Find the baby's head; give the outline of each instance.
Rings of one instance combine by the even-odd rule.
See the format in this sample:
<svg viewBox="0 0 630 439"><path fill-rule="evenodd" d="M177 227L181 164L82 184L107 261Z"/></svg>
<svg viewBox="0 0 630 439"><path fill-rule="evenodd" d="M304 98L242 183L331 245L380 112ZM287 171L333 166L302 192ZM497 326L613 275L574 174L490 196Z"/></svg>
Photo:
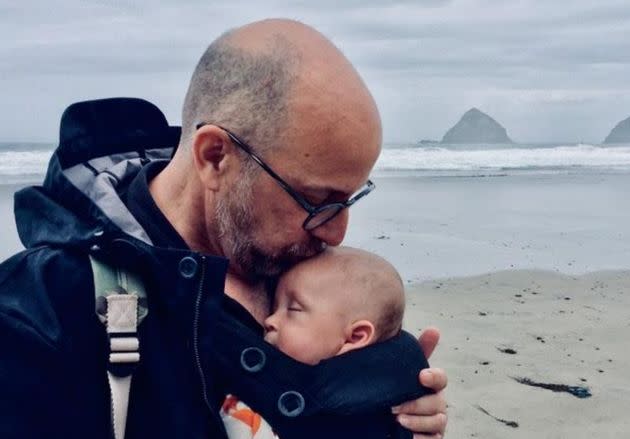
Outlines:
<svg viewBox="0 0 630 439"><path fill-rule="evenodd" d="M404 310L404 291L401 279L394 267L382 258L369 252L347 247L327 248L319 255L299 263L281 276L275 294L273 312L265 321L265 340L297 360L309 364L315 364L322 360L393 337L400 331Z"/></svg>

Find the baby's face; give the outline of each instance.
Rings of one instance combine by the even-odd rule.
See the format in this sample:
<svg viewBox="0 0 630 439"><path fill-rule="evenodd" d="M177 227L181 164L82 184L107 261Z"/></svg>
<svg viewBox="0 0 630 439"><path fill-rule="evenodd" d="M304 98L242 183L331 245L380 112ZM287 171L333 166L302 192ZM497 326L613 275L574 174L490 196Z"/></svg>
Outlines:
<svg viewBox="0 0 630 439"><path fill-rule="evenodd" d="M265 321L265 340L293 358L306 364L316 364L322 360L336 355L344 344L349 316L343 308L346 302L338 294L345 294L343 278L330 270L313 270L309 268L297 267L282 276L276 290L273 312Z"/></svg>

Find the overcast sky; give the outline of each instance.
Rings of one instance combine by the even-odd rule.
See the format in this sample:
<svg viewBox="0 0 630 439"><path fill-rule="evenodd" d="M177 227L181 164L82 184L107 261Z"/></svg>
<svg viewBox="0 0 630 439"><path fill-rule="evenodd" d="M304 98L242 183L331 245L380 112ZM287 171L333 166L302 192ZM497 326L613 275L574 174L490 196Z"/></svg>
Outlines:
<svg viewBox="0 0 630 439"><path fill-rule="evenodd" d="M112 0L108 1L0 0L0 140L56 141L59 115L73 101L112 96L138 96L153 101L163 110L172 124L180 123L180 108L191 72L207 44L228 28L267 17L287 17L301 20L325 33L354 63L372 91L382 113L386 141L413 141L426 138L438 139L473 105L488 113L506 127L510 136L519 142L566 141L600 142L616 123L630 115L630 0L403 0L197 1Z"/></svg>

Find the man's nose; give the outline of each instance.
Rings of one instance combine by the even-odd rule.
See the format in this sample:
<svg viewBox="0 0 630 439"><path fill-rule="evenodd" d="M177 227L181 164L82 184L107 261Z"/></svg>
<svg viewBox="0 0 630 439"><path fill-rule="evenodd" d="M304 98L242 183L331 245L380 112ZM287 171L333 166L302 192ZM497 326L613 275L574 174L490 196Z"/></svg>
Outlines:
<svg viewBox="0 0 630 439"><path fill-rule="evenodd" d="M324 242L330 246L339 246L344 239L347 228L349 217L349 213L348 209L344 209L332 219L324 224L314 229L310 232L313 236Z"/></svg>

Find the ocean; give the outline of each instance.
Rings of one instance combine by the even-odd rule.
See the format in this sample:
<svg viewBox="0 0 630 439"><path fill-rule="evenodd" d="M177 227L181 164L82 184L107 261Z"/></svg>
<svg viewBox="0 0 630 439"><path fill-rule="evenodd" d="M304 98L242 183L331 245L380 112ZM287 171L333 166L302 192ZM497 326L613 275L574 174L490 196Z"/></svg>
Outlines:
<svg viewBox="0 0 630 439"><path fill-rule="evenodd" d="M623 173L630 172L630 145L553 144L469 145L449 145L437 144L385 144L374 171L375 175L410 174L416 176L449 177L453 176L476 177L488 177L521 174L613 173ZM51 143L0 142L0 184L25 184L41 182L54 147Z"/></svg>
<svg viewBox="0 0 630 439"><path fill-rule="evenodd" d="M610 146L583 144L520 144L498 145L477 144L465 145L460 144L452 145L435 143L426 145L386 145L376 167L377 171L382 173L406 171L416 175L485 177L521 174L545 174L630 172L630 144Z"/></svg>
<svg viewBox="0 0 630 439"><path fill-rule="evenodd" d="M38 183L42 181L45 173L48 162L54 150L54 145L50 143L7 142L6 142L0 142L0 184L21 184Z"/></svg>

